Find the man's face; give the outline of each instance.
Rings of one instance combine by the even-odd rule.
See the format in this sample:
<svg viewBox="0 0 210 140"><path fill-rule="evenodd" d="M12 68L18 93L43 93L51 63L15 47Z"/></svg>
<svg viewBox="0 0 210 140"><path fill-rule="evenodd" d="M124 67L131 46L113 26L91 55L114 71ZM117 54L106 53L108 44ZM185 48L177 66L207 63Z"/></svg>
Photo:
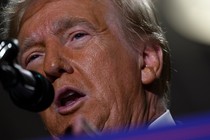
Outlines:
<svg viewBox="0 0 210 140"><path fill-rule="evenodd" d="M38 71L51 81L55 90L55 98L53 104L46 110L40 113L40 114L51 134L56 135L61 135L74 126L77 117L82 117L95 126L99 131L108 130L112 130L121 126L128 127L139 119L144 102L144 94L142 93L140 67L143 65L140 58L124 38L116 12L110 1L106 0L101 1L93 0L36 0L26 12L22 20L19 34L20 50L20 62L23 67L30 70Z"/></svg>

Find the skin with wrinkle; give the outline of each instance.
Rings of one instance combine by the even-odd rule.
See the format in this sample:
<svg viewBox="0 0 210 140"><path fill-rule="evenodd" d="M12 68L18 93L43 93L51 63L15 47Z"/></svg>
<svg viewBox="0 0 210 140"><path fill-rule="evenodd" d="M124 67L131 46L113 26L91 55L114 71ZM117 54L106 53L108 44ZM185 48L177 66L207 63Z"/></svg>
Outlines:
<svg viewBox="0 0 210 140"><path fill-rule="evenodd" d="M22 19L20 30L18 37L21 46L19 58L20 64L27 69L38 71L51 81L56 92L60 89L66 87L70 87L76 89L85 95L81 102L75 107L73 111L63 114L59 112L55 103L54 103L46 110L40 113L40 114L50 133L55 137L64 135L69 128L76 128L76 120L81 116L88 122L94 125L100 132L109 131L115 131L123 126L127 130L153 120L157 116L165 110L153 111L157 104L156 95L149 93L145 94L143 87L142 79L148 83L152 82L158 77L160 72L157 69L157 74L150 74L150 71L142 72L147 62L152 65L149 59L155 57L144 57L145 42L139 41L140 48L138 52L132 48L124 37L117 14L117 12L110 0L104 0L100 1L94 0L35 0L27 9ZM157 51L151 50L148 53Z"/></svg>

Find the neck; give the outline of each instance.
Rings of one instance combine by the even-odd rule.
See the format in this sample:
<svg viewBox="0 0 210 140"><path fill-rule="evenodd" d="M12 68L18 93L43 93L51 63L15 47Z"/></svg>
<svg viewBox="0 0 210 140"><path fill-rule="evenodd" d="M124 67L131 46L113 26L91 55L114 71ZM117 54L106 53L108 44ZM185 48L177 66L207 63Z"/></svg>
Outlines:
<svg viewBox="0 0 210 140"><path fill-rule="evenodd" d="M147 124L152 122L163 114L166 110L167 109L165 103L164 103L162 98L155 94L149 92L148 94L147 92L148 97L147 95L147 109L148 111L146 115L145 113L146 117L146 126Z"/></svg>
<svg viewBox="0 0 210 140"><path fill-rule="evenodd" d="M151 92L145 92L145 102L143 104L143 108L139 109L140 110L139 112L134 114L132 119L132 123L133 125L129 128L136 128L142 126L146 126L152 122L164 113L166 110L167 109L165 103L164 103L162 98L161 98L157 95Z"/></svg>

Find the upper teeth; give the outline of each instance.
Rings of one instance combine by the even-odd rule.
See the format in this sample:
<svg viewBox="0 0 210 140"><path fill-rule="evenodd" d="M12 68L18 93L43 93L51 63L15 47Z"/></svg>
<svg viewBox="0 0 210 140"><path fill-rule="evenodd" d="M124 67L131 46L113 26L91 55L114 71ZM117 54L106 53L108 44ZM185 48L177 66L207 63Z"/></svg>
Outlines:
<svg viewBox="0 0 210 140"><path fill-rule="evenodd" d="M65 95L65 96L60 99L60 103L62 106L66 104L66 103L72 99L74 98L71 98L75 96L72 96L76 93L73 92L71 92Z"/></svg>

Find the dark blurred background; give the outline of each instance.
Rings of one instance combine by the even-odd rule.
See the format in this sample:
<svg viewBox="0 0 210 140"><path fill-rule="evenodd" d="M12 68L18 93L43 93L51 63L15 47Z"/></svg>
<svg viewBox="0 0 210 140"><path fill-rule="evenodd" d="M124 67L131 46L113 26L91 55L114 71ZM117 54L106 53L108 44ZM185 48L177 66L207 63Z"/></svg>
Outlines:
<svg viewBox="0 0 210 140"><path fill-rule="evenodd" d="M163 28L166 33L166 37L168 40L171 49L172 65L171 99L170 108L171 112L175 119L181 119L182 117L191 116L199 114L205 114L206 112L210 112L210 46L210 34L209 36L205 34L206 39L199 39L195 37L188 36L194 34L190 32L187 34L183 33L184 29L187 31L193 31L194 26L192 30L186 27L190 27L189 25L177 22L184 21L190 21L186 17L178 19L170 20L181 15L189 16L186 14L187 8L182 3L181 6L175 7L175 3L168 3L167 0L156 0L156 3L161 20ZM38 114L29 112L16 107L10 99L8 95L2 88L0 83L0 105L2 107L0 115L0 139L5 139L14 140L25 139L38 138L48 136L48 133L42 123L38 115ZM206 22L201 21L206 30L210 32L209 30L210 24L207 20ZM195 8L199 10L196 3L192 3L196 0L188 0L188 4L194 4ZM202 32L200 36L198 31L195 32L200 38L203 34ZM180 29L175 25L180 25L185 26ZM1 5L7 1L5 0L0 0ZM202 28L197 24L198 30ZM200 16L198 11L196 16ZM170 7L170 6L174 6L174 9ZM204 0L200 0L199 2L205 1ZM194 23L193 20L189 22ZM199 19L195 20L199 22ZM208 17L210 14L208 12ZM209 8L210 10L210 3Z"/></svg>

